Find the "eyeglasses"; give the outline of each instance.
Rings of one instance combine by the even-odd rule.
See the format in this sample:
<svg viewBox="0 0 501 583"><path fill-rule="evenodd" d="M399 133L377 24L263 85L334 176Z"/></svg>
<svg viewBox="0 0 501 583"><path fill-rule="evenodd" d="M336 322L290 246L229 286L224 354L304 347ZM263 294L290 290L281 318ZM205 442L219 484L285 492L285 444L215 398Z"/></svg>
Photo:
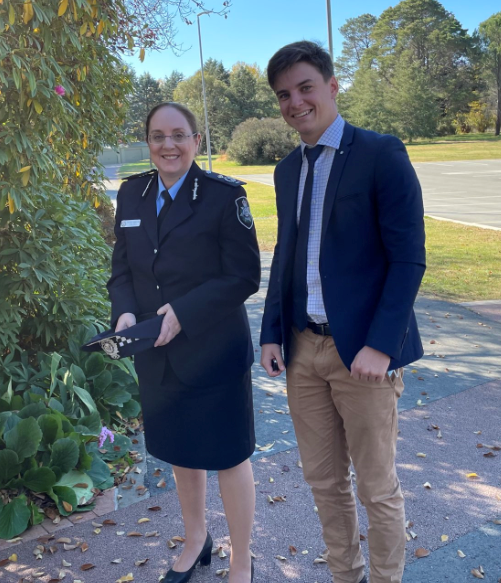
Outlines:
<svg viewBox="0 0 501 583"><path fill-rule="evenodd" d="M161 145L165 142L166 138L170 138L175 144L182 144L186 142L190 138L198 134L198 131L191 134L187 135L181 132L177 132L169 136L161 134L148 134L148 143L156 145Z"/></svg>

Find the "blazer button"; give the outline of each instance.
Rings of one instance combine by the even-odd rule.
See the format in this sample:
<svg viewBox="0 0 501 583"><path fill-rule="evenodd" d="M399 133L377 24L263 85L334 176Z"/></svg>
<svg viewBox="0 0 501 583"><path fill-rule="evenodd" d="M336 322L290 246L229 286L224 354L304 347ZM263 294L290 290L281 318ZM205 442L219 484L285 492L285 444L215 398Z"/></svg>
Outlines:
<svg viewBox="0 0 501 583"><path fill-rule="evenodd" d="M157 290L161 289L160 288L159 284L158 286L157 284Z"/></svg>
<svg viewBox="0 0 501 583"><path fill-rule="evenodd" d="M155 254L159 251L157 249L154 249L154 254Z"/></svg>

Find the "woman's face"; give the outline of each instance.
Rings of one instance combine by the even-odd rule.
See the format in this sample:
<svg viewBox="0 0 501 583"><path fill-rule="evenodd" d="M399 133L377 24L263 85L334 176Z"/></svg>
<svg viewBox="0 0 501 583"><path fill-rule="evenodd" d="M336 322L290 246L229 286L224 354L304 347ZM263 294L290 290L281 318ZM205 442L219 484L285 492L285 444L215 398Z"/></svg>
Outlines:
<svg viewBox="0 0 501 583"><path fill-rule="evenodd" d="M166 106L159 109L151 118L149 128L149 148L152 161L158 169L164 185L168 188L189 170L196 155L201 138L199 134L192 136L193 131L183 114L173 107ZM175 143L171 136L178 136L183 135L188 136L182 143ZM166 136L160 144L151 143L151 137Z"/></svg>

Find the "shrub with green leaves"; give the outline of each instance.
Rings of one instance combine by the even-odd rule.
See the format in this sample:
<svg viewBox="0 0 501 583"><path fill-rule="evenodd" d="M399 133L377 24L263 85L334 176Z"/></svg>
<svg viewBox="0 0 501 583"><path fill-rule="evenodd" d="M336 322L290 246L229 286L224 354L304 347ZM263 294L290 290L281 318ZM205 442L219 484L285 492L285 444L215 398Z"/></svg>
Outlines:
<svg viewBox="0 0 501 583"><path fill-rule="evenodd" d="M0 490L3 503L0 507L0 538L9 539L22 533L28 526L39 524L45 518L44 509L56 506L61 517L92 509L94 496L99 490L111 487L114 481L106 462L126 455L132 444L126 436L117 435L111 453L98 451L96 441L101 431L100 414L96 411L83 417L69 418L56 407L52 408L43 401L36 401L17 409L18 401L10 388L1 400L0 427ZM58 401L52 400L54 406Z"/></svg>
<svg viewBox="0 0 501 583"><path fill-rule="evenodd" d="M227 152L230 157L241 164L270 164L278 161L290 153L300 143L296 132L281 119L273 119L269 118L261 119L252 118L241 123L235 129Z"/></svg>

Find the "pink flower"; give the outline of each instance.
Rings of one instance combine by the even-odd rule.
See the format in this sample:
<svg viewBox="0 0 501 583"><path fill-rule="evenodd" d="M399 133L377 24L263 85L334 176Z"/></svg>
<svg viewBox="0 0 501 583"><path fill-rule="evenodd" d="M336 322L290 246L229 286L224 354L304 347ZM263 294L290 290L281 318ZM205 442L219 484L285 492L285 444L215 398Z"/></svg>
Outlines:
<svg viewBox="0 0 501 583"><path fill-rule="evenodd" d="M114 441L114 434L105 426L103 426L100 434L98 443L98 447L101 448L106 440L106 438L110 438L109 439L112 444Z"/></svg>
<svg viewBox="0 0 501 583"><path fill-rule="evenodd" d="M58 95L63 96L64 96L66 91L64 87L60 85L56 85L58 86L55 86L54 90Z"/></svg>

